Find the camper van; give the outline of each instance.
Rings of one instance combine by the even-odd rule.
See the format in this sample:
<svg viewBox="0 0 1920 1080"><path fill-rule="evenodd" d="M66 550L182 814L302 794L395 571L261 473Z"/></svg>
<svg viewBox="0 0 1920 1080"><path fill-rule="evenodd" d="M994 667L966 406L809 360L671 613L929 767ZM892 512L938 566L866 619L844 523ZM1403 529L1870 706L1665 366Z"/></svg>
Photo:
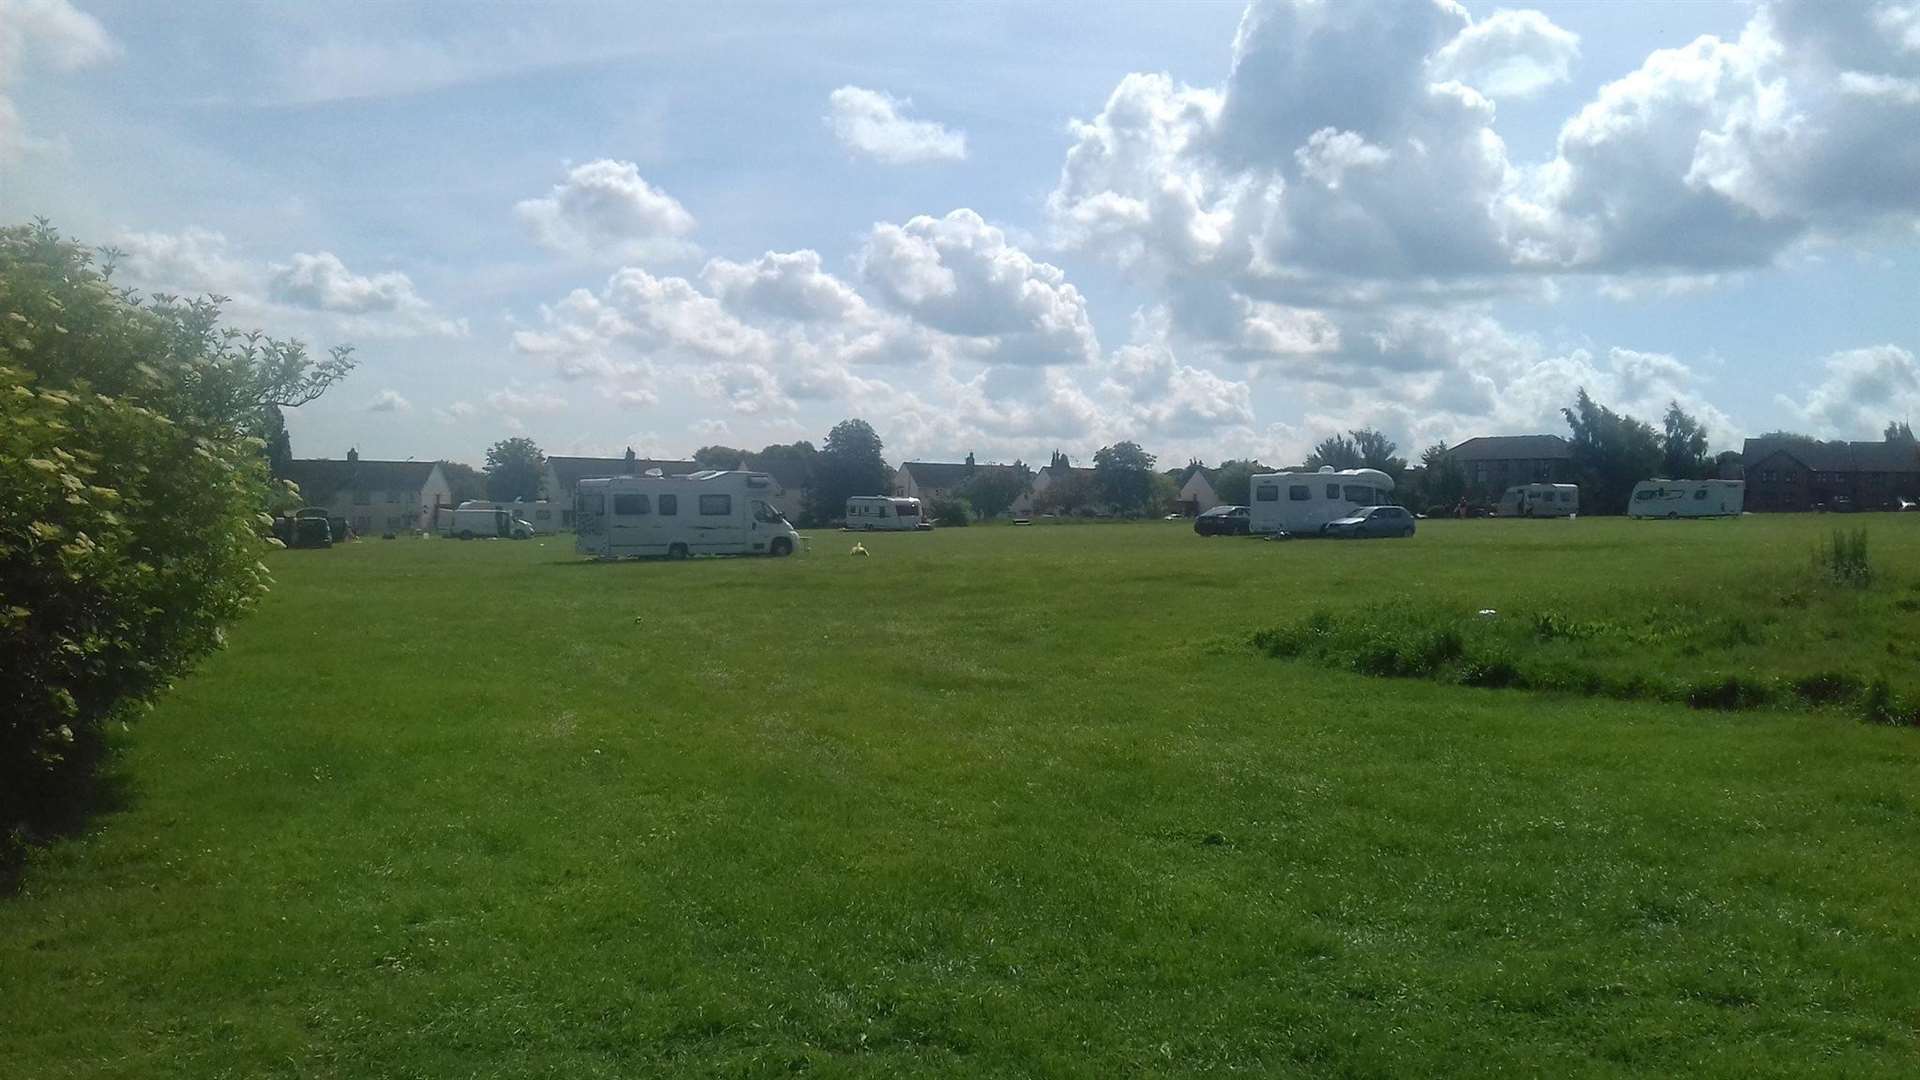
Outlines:
<svg viewBox="0 0 1920 1080"><path fill-rule="evenodd" d="M909 531L925 527L919 498L879 496L854 496L846 504L846 529L861 531Z"/></svg>
<svg viewBox="0 0 1920 1080"><path fill-rule="evenodd" d="M1382 471L1366 468L1336 471L1328 465L1315 472L1291 472L1256 474L1250 478L1250 531L1254 534L1318 535L1327 523L1344 517L1362 507L1392 503L1393 479Z"/></svg>
<svg viewBox="0 0 1920 1080"><path fill-rule="evenodd" d="M443 535L464 540L487 537L530 539L535 531L530 523L514 518L508 511L487 506L469 507L464 505L451 511L441 511L447 522Z"/></svg>
<svg viewBox="0 0 1920 1080"><path fill-rule="evenodd" d="M776 487L773 477L762 472L709 470L681 476L623 476L579 480L575 496L576 551L602 559L641 556L685 557L702 554L745 554L790 555L800 548L801 536L769 500Z"/></svg>
<svg viewBox="0 0 1920 1080"><path fill-rule="evenodd" d="M1742 481L1712 479L1698 480L1674 480L1654 479L1640 482L1634 487L1628 506L1629 516L1640 518L1672 518L1738 516L1743 512L1744 485Z"/></svg>
<svg viewBox="0 0 1920 1080"><path fill-rule="evenodd" d="M1571 517L1579 512L1579 489L1572 484L1531 483L1508 487L1496 507L1496 517Z"/></svg>

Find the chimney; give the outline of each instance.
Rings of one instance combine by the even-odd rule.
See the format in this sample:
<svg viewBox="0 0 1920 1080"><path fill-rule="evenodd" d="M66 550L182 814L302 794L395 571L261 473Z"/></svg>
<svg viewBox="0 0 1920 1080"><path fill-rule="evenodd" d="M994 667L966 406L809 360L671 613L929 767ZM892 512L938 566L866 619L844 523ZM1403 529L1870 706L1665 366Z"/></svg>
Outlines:
<svg viewBox="0 0 1920 1080"><path fill-rule="evenodd" d="M346 460L349 462L357 462L359 458L357 451L357 448L350 448L346 456Z"/></svg>
<svg viewBox="0 0 1920 1080"><path fill-rule="evenodd" d="M636 455L634 450L630 446L625 449L623 473L630 476L634 473L636 465Z"/></svg>
<svg viewBox="0 0 1920 1080"><path fill-rule="evenodd" d="M965 463L970 472L975 466L975 457L973 453L969 452L965 459Z"/></svg>

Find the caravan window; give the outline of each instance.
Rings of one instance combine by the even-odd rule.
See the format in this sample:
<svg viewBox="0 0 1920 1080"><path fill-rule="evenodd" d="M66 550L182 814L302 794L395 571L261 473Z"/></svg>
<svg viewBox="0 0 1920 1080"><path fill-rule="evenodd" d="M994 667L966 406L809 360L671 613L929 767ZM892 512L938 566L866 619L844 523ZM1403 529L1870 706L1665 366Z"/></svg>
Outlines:
<svg viewBox="0 0 1920 1080"><path fill-rule="evenodd" d="M1278 501L1279 490L1277 485L1267 484L1258 487L1255 492L1255 501Z"/></svg>
<svg viewBox="0 0 1920 1080"><path fill-rule="evenodd" d="M616 494L613 499L614 515L635 516L645 515L651 512L647 496L643 494Z"/></svg>
<svg viewBox="0 0 1920 1080"><path fill-rule="evenodd" d="M699 499L699 513L703 516L727 516L731 514L731 494L717 493L715 494L700 494Z"/></svg>
<svg viewBox="0 0 1920 1080"><path fill-rule="evenodd" d="M1346 501L1367 505L1372 505L1375 500L1373 487L1354 485L1349 485L1344 488Z"/></svg>
<svg viewBox="0 0 1920 1080"><path fill-rule="evenodd" d="M1635 492L1633 497L1635 501L1649 501L1655 497L1656 491L1653 489L1644 489Z"/></svg>
<svg viewBox="0 0 1920 1080"><path fill-rule="evenodd" d="M677 516L677 495L671 494L661 494L658 498L658 514L665 516Z"/></svg>
<svg viewBox="0 0 1920 1080"><path fill-rule="evenodd" d="M577 508L580 513L599 515L605 513L604 495L597 493L592 494L578 494L577 499Z"/></svg>
<svg viewBox="0 0 1920 1080"><path fill-rule="evenodd" d="M1693 498L1696 500L1705 500L1708 495L1707 489L1702 488L1695 491Z"/></svg>
<svg viewBox="0 0 1920 1080"><path fill-rule="evenodd" d="M1291 485L1289 489L1289 501L1311 501L1311 491L1309 485Z"/></svg>

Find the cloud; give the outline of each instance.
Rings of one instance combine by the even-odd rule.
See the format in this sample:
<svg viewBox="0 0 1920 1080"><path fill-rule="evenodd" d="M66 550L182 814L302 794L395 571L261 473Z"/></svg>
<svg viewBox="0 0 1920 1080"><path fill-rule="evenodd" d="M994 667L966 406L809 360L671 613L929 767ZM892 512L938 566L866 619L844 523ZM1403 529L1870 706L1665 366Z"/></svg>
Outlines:
<svg viewBox="0 0 1920 1080"><path fill-rule="evenodd" d="M471 418L479 413L478 408L470 402L462 400L457 400L443 407L435 407L434 412L435 416L443 422L450 423Z"/></svg>
<svg viewBox="0 0 1920 1080"><path fill-rule="evenodd" d="M829 108L825 120L840 143L852 152L892 165L964 160L967 156L966 135L935 122L909 119L903 113L912 103L881 92L848 85L833 91L829 97Z"/></svg>
<svg viewBox="0 0 1920 1080"><path fill-rule="evenodd" d="M366 406L366 411L380 413L407 413L412 411L412 404L394 389L388 388L380 390Z"/></svg>
<svg viewBox="0 0 1920 1080"><path fill-rule="evenodd" d="M676 199L645 181L633 162L600 159L572 167L563 182L555 185L547 196L519 201L514 210L538 242L553 250L575 254L601 254L630 257L681 251L688 247L682 240L698 227L694 216Z"/></svg>
<svg viewBox="0 0 1920 1080"><path fill-rule="evenodd" d="M279 333L284 326L371 337L467 336L466 320L447 318L419 294L408 275L394 270L370 275L355 274L334 252L294 253L286 263L262 263L237 252L225 234L192 226L179 232L123 232L114 238L112 246L120 251L116 279L149 291L186 295L214 294L230 298L232 319L257 323Z"/></svg>
<svg viewBox="0 0 1920 1080"><path fill-rule="evenodd" d="M862 276L887 303L934 330L969 339L982 362L1021 365L1077 364L1095 359L1100 352L1084 298L1058 267L1033 259L972 210L958 209L941 218L918 216L902 225L878 224L872 228L858 257Z"/></svg>
<svg viewBox="0 0 1920 1080"><path fill-rule="evenodd" d="M1502 10L1485 20L1468 26L1431 57L1428 74L1437 81L1454 80L1470 85L1495 99L1527 98L1555 84L1567 81L1579 56L1579 36L1554 24L1546 15L1534 10Z"/></svg>
<svg viewBox="0 0 1920 1080"><path fill-rule="evenodd" d="M1908 418L1920 413L1920 363L1911 351L1894 345L1886 344L1832 353L1822 361L1823 379L1800 401L1781 395L1777 403L1813 426L1820 435L1843 438L1877 438L1888 420Z"/></svg>
<svg viewBox="0 0 1920 1080"><path fill-rule="evenodd" d="M568 406L566 399L549 392L523 389L511 386L496 390L488 394L485 399L492 408L503 414L517 417L529 414L554 415L564 412Z"/></svg>
<svg viewBox="0 0 1920 1080"><path fill-rule="evenodd" d="M110 60L121 50L97 19L74 8L67 0L0 0L0 162L33 145L6 90L37 64L58 72L74 71Z"/></svg>

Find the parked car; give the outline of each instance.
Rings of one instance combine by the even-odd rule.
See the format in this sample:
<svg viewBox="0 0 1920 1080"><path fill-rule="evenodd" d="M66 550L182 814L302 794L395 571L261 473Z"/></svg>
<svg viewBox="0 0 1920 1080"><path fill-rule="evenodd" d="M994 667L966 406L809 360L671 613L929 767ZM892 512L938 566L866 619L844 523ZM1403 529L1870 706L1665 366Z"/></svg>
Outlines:
<svg viewBox="0 0 1920 1080"><path fill-rule="evenodd" d="M1417 528L1414 516L1403 507L1388 505L1365 507L1327 524L1324 530L1326 536L1345 538L1391 537L1411 537Z"/></svg>
<svg viewBox="0 0 1920 1080"><path fill-rule="evenodd" d="M1850 496L1838 495L1825 502L1815 504L1816 511L1823 512L1849 513L1857 511L1858 507Z"/></svg>
<svg viewBox="0 0 1920 1080"><path fill-rule="evenodd" d="M1201 536L1222 535L1248 535L1250 528L1250 509L1243 505L1223 505L1215 507L1196 516L1194 520L1194 531Z"/></svg>

